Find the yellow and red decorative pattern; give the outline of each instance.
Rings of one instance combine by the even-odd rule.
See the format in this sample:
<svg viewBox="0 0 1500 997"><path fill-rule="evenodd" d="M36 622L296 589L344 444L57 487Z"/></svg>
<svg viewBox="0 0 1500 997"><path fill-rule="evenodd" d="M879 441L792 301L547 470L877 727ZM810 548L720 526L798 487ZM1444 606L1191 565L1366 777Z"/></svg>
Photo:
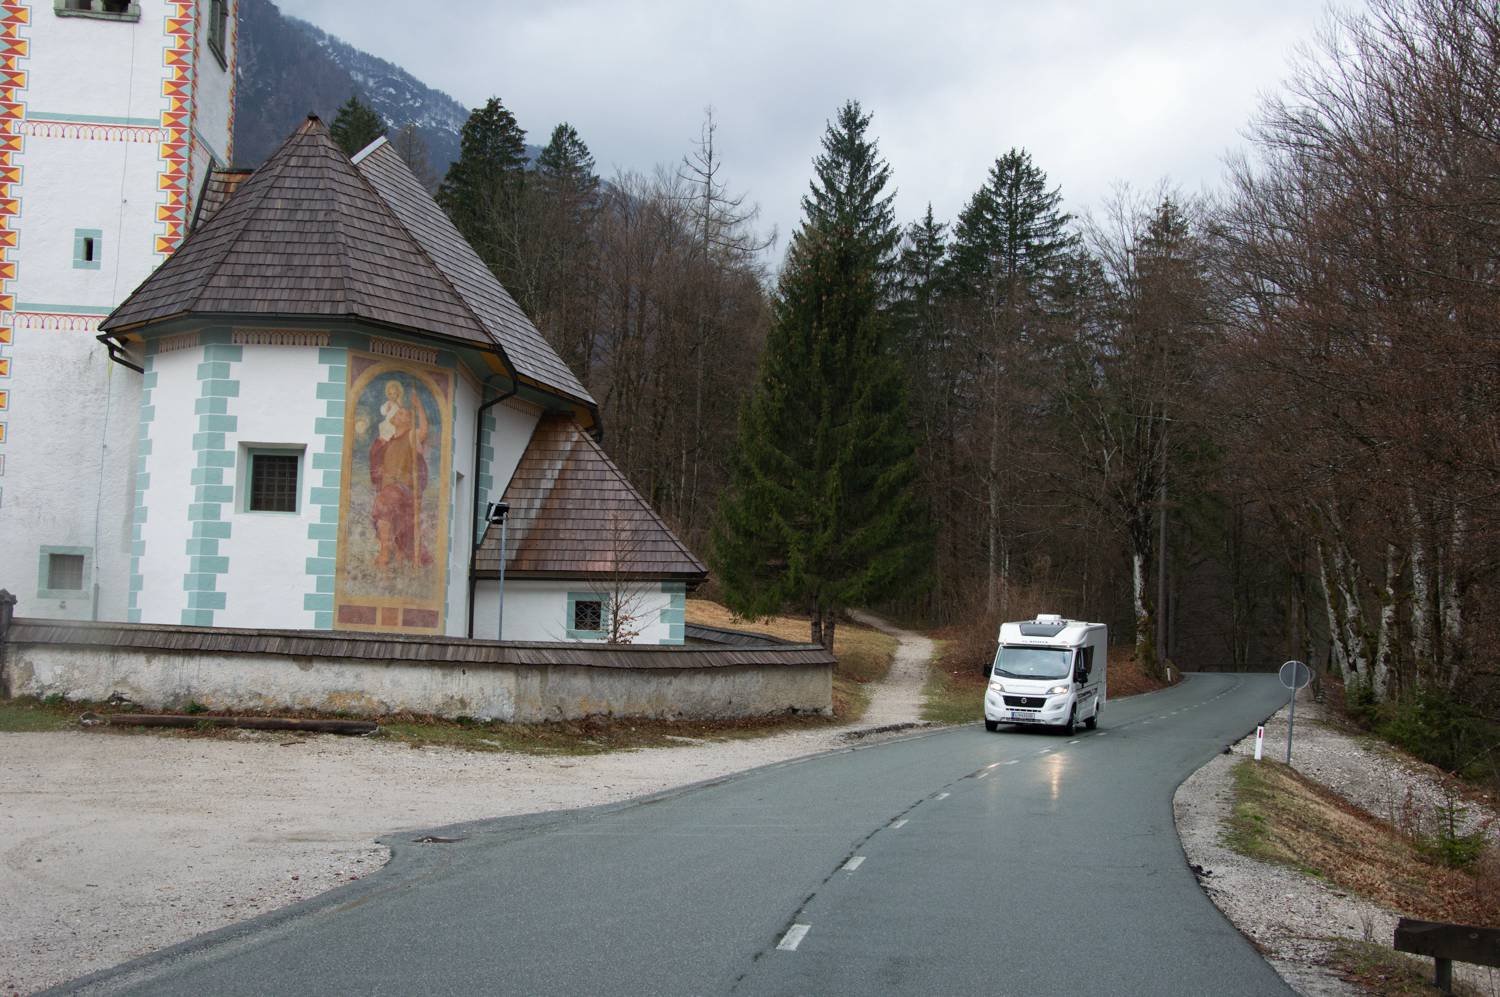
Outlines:
<svg viewBox="0 0 1500 997"><path fill-rule="evenodd" d="M7 384L13 370L8 351L12 343L15 303L13 284L16 274L17 225L19 212L20 167L18 161L23 145L22 129L25 113L23 97L27 84L27 75L20 62L29 56L29 42L23 31L30 23L30 4L23 2L0 2L0 385ZM0 445L7 442L6 416L9 405L9 388L0 386ZM0 476L4 469L4 454L0 452Z"/></svg>
<svg viewBox="0 0 1500 997"><path fill-rule="evenodd" d="M166 3L165 32L167 39L164 55L165 74L162 85L164 104L161 114L161 125L164 135L159 148L161 168L158 174L158 189L165 196L157 208L157 221L162 227L155 239L155 251L164 256L173 253L185 238L190 197L194 107L193 90L196 59L196 2L192 0Z"/></svg>

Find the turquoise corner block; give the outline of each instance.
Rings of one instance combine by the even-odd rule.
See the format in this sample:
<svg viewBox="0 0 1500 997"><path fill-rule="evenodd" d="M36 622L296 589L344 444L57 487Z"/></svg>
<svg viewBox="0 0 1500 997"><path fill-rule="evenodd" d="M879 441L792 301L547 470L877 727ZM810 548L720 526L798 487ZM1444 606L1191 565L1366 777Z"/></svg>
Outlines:
<svg viewBox="0 0 1500 997"><path fill-rule="evenodd" d="M189 522L202 520L211 521L217 521L221 519L221 506L217 503L193 503L188 506L188 518Z"/></svg>
<svg viewBox="0 0 1500 997"><path fill-rule="evenodd" d="M192 591L188 593L188 609L193 610L221 610L226 608L227 594L222 592Z"/></svg>
<svg viewBox="0 0 1500 997"><path fill-rule="evenodd" d="M337 568L333 558L310 557L305 560L305 572L309 575L332 575Z"/></svg>
<svg viewBox="0 0 1500 997"><path fill-rule="evenodd" d="M188 626L198 626L209 627L213 625L213 611L208 609L184 609L181 615L181 625Z"/></svg>
<svg viewBox="0 0 1500 997"><path fill-rule="evenodd" d="M243 347L224 343L211 343L204 347L204 361L217 361L240 362L243 357ZM211 337L218 338L216 334L210 333L203 333L205 340Z"/></svg>
<svg viewBox="0 0 1500 997"><path fill-rule="evenodd" d="M189 557L189 564L190 572L197 574L226 574L229 570L229 557L215 555L211 556L198 555Z"/></svg>
<svg viewBox="0 0 1500 997"><path fill-rule="evenodd" d="M312 504L337 506L340 498L340 490L336 487L312 487L309 491L309 500Z"/></svg>
<svg viewBox="0 0 1500 997"><path fill-rule="evenodd" d="M320 399L344 401L345 397L345 384L341 382L321 383L317 385L315 397Z"/></svg>
<svg viewBox="0 0 1500 997"><path fill-rule="evenodd" d="M240 387L238 380L220 379L212 379L201 382L201 392L204 397L239 397Z"/></svg>
<svg viewBox="0 0 1500 997"><path fill-rule="evenodd" d="M193 522L192 537L199 538L228 539L231 535L231 523L215 520Z"/></svg>
<svg viewBox="0 0 1500 997"><path fill-rule="evenodd" d="M333 609L333 596L325 594L305 594L304 599L304 610L331 613Z"/></svg>
<svg viewBox="0 0 1500 997"><path fill-rule="evenodd" d="M336 524L320 523L313 523L308 526L308 538L317 541L331 541L337 539L337 528Z"/></svg>
<svg viewBox="0 0 1500 997"><path fill-rule="evenodd" d="M314 629L323 630L333 630L333 612L318 612L314 614Z"/></svg>
<svg viewBox="0 0 1500 997"><path fill-rule="evenodd" d="M228 399L223 397L212 397L204 398L200 397L194 401L194 415L217 414L226 414L228 410Z"/></svg>
<svg viewBox="0 0 1500 997"><path fill-rule="evenodd" d="M338 365L342 365L346 363L347 351L343 348L320 347L318 351L318 362L321 364Z"/></svg>
<svg viewBox="0 0 1500 997"><path fill-rule="evenodd" d="M225 434L221 432L200 432L193 434L191 446L193 450L223 450L225 446Z"/></svg>
<svg viewBox="0 0 1500 997"><path fill-rule="evenodd" d="M237 416L222 414L204 414L199 416L199 430L228 433L237 432Z"/></svg>
<svg viewBox="0 0 1500 997"><path fill-rule="evenodd" d="M343 418L319 417L314 420L314 432L319 435L332 436L338 436L342 441L343 425Z"/></svg>

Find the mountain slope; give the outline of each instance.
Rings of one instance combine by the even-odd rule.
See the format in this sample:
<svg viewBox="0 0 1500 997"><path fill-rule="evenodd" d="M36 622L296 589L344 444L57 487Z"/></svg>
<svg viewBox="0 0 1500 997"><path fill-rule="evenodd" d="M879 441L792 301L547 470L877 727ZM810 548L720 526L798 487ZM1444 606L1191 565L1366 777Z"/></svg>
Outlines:
<svg viewBox="0 0 1500 997"><path fill-rule="evenodd" d="M415 123L427 145L430 165L440 178L459 153L461 129L470 111L449 95L429 87L398 66L356 48L305 21L284 15L271 0L241 0L239 7L239 75L235 124L235 165L257 166L290 134L310 111L331 122L339 107L355 92L386 120L392 133L409 123Z"/></svg>

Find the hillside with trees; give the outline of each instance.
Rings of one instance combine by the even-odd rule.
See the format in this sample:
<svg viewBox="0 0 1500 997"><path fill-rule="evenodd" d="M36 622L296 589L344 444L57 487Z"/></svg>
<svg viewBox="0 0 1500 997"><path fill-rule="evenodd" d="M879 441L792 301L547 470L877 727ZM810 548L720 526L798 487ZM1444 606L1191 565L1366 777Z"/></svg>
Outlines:
<svg viewBox="0 0 1500 997"><path fill-rule="evenodd" d="M1021 142L1001 148L955 218L894 219L888 194L898 179L879 155L874 109L833 107L799 228L778 259L720 156L711 112L697 141L653 170L600 177L583 134L559 122L534 158L514 114L497 97L469 114L438 196L456 223L601 403L609 453L694 548L712 555L719 595L745 613L784 607L810 615L815 639L827 638L844 606L866 603L991 639L997 621L1045 609L1108 622L1148 668L1266 668L1299 657L1337 678L1355 709L1453 768L1500 765L1493 733L1500 697L1488 642L1494 637L1500 444L1495 432L1500 148L1500 13L1476 0L1375 0L1367 12L1339 14L1281 91L1267 98L1219 197L1188 196L1166 180L1145 191L1120 187L1107 204L1076 209Z"/></svg>

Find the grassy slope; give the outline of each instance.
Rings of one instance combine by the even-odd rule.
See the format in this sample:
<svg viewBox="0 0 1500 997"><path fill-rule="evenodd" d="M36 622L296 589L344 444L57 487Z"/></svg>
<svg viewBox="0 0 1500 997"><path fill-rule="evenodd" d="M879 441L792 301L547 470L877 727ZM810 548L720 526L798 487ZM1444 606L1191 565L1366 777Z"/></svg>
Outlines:
<svg viewBox="0 0 1500 997"><path fill-rule="evenodd" d="M843 621L836 631L834 652L838 660L834 678L834 710L836 719L843 722L855 722L862 716L869 702L868 684L880 681L887 675L899 643L895 638L870 628ZM776 616L758 620L746 620L736 617L720 604L704 600L689 599L686 605L686 619L692 623L765 634L789 641L808 643L810 638L810 623L806 617Z"/></svg>
<svg viewBox="0 0 1500 997"><path fill-rule="evenodd" d="M1483 856L1468 869L1451 868L1439 861L1429 840L1406 832L1346 801L1331 790L1278 762L1243 760L1235 766L1234 810L1223 840L1230 847L1254 858L1286 865L1373 900L1405 915L1430 920L1500 927L1500 864L1494 854Z"/></svg>

